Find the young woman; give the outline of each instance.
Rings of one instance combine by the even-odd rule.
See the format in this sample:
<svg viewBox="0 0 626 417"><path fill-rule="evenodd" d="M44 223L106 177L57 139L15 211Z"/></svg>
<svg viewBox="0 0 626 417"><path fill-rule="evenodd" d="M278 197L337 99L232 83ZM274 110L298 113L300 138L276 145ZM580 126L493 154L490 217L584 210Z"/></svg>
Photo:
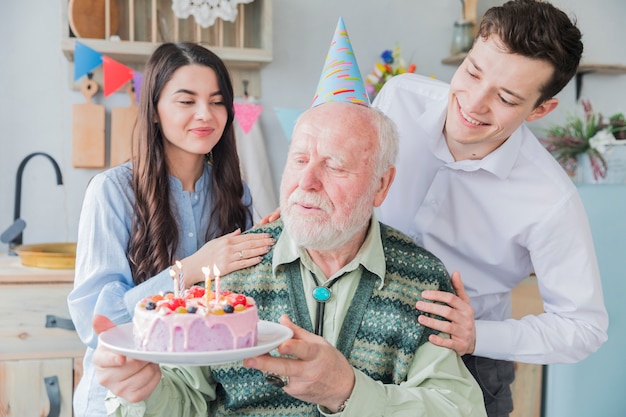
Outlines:
<svg viewBox="0 0 626 417"><path fill-rule="evenodd" d="M184 288L203 280L202 266L217 266L222 275L258 263L274 242L267 234L242 235L241 231L252 226L252 203L250 193L241 178L233 127L233 90L227 69L219 57L204 47L189 43L166 43L157 48L146 65L140 98L137 126L137 142L130 162L98 174L91 181L86 192L79 224L75 284L68 298L70 313L81 339L87 346L84 362L84 373L76 392L74 405L76 416L106 416L104 401L106 390L96 380L91 358L98 339L92 328L92 319L95 314L105 315L118 324L129 322L136 302L150 294L173 289L170 267L177 260L181 261Z"/></svg>

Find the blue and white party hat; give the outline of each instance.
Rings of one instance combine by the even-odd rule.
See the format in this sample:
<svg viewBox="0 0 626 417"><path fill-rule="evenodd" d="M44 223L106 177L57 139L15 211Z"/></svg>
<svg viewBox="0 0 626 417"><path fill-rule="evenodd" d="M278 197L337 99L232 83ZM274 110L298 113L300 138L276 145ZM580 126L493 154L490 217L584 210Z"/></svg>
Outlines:
<svg viewBox="0 0 626 417"><path fill-rule="evenodd" d="M337 101L342 102L349 102L369 106L370 102L352 47L343 19L340 17L327 55L326 60L313 101L312 108L325 102Z"/></svg>

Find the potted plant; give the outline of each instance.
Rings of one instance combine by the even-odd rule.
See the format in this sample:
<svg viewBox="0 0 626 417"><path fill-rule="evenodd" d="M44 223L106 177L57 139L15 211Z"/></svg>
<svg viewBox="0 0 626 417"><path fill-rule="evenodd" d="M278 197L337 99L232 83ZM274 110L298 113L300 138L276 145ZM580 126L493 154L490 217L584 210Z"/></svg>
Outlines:
<svg viewBox="0 0 626 417"><path fill-rule="evenodd" d="M581 100L583 111L582 117L578 115L568 117L565 124L553 126L545 130L547 136L540 138L541 142L571 177L575 177L583 157L587 157L592 170L594 183L607 177L608 166L606 158L608 149L617 144L626 144L622 139L626 139L626 122L623 113L618 113L608 118L607 122L601 113L594 113L590 100Z"/></svg>
<svg viewBox="0 0 626 417"><path fill-rule="evenodd" d="M626 140L626 119L623 113L619 113L614 115L609 118L609 125L613 132L614 137L618 140Z"/></svg>

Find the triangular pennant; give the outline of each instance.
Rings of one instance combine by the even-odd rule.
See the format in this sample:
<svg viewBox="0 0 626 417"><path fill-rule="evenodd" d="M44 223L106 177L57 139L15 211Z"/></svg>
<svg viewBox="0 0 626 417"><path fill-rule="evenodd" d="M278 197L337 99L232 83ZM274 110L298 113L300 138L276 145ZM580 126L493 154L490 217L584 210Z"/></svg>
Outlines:
<svg viewBox="0 0 626 417"><path fill-rule="evenodd" d="M103 81L104 96L106 97L113 93L123 86L126 83L133 78L133 70L130 68L118 62L107 56L103 56L104 69L103 74L104 83Z"/></svg>
<svg viewBox="0 0 626 417"><path fill-rule="evenodd" d="M89 73L102 64L103 60L103 55L80 42L76 41L74 51L74 81Z"/></svg>
<svg viewBox="0 0 626 417"><path fill-rule="evenodd" d="M263 107L259 105L253 104L235 102L234 105L235 117L237 121L240 125L243 131L247 134L258 119L262 111Z"/></svg>
<svg viewBox="0 0 626 417"><path fill-rule="evenodd" d="M135 95L136 103L139 103L140 98L140 94L143 78L143 74L137 71L133 71L133 84Z"/></svg>
<svg viewBox="0 0 626 417"><path fill-rule="evenodd" d="M314 98L312 107L329 101L349 102L369 106L370 102L367 94L343 19L340 17L330 46Z"/></svg>
<svg viewBox="0 0 626 417"><path fill-rule="evenodd" d="M300 115L305 111L301 109L280 108L276 107L275 106L274 111L278 119L282 129L288 141L290 141L291 137L296 121Z"/></svg>

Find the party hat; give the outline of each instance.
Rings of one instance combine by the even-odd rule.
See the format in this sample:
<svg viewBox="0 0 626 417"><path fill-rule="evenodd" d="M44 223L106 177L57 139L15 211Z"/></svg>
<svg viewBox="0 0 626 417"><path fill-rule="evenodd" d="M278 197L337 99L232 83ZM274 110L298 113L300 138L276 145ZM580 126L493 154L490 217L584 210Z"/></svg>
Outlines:
<svg viewBox="0 0 626 417"><path fill-rule="evenodd" d="M329 101L349 102L369 106L370 102L357 64L343 19L340 17L329 49L313 102L312 107Z"/></svg>

